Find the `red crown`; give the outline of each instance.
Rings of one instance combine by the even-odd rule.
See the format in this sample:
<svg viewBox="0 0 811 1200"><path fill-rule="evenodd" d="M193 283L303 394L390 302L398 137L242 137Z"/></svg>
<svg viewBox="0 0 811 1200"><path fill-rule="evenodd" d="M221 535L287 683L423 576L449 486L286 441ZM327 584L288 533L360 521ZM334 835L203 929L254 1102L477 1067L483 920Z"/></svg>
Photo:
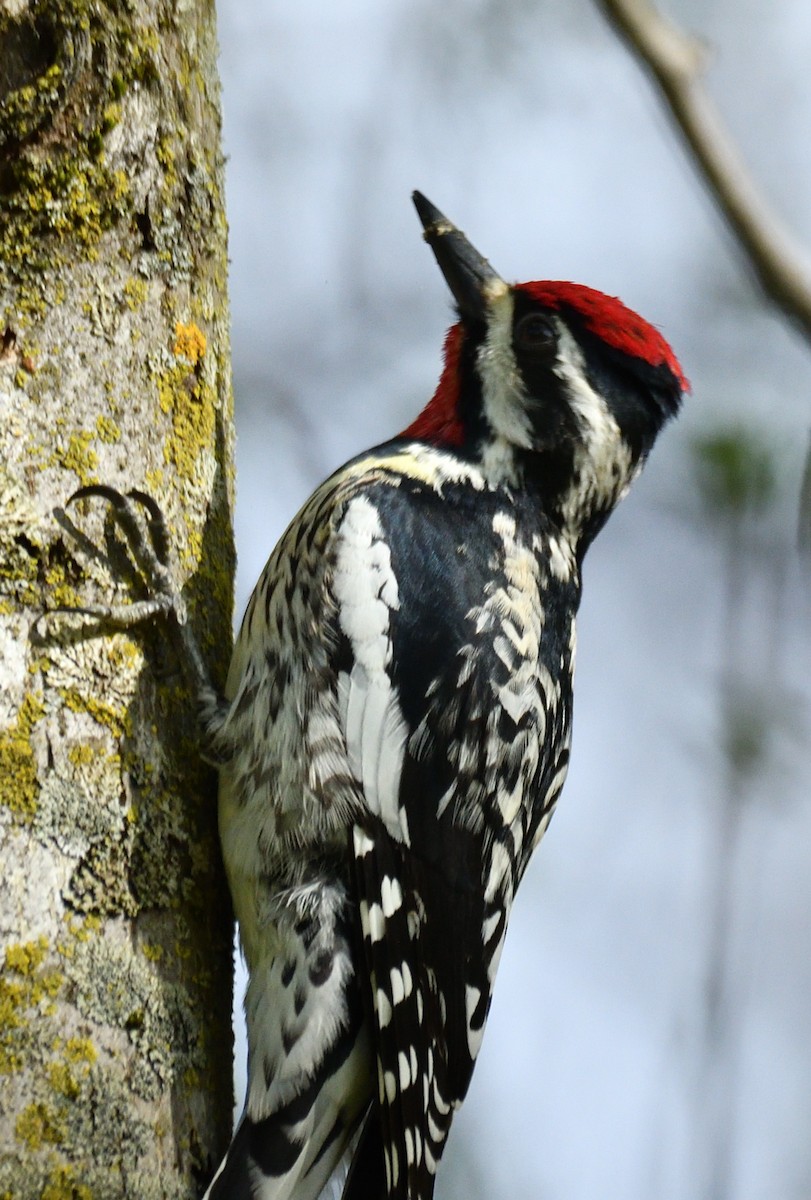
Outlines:
<svg viewBox="0 0 811 1200"><path fill-rule="evenodd" d="M606 343L626 354L643 360L654 367L666 365L678 381L683 391L689 390L689 384L671 347L656 329L617 298L609 296L595 289L563 281L538 281L515 285L517 290L523 292L545 307L556 310L567 307L579 314L587 328Z"/></svg>

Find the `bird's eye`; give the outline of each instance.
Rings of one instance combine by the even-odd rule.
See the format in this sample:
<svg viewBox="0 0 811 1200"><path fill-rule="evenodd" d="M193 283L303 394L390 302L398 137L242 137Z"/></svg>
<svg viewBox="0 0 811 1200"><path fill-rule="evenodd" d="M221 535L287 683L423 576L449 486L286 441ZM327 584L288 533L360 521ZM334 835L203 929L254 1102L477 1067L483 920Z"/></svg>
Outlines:
<svg viewBox="0 0 811 1200"><path fill-rule="evenodd" d="M514 339L516 348L535 354L548 354L555 351L557 339L555 326L551 318L539 313L529 313L522 317L518 322L515 328Z"/></svg>

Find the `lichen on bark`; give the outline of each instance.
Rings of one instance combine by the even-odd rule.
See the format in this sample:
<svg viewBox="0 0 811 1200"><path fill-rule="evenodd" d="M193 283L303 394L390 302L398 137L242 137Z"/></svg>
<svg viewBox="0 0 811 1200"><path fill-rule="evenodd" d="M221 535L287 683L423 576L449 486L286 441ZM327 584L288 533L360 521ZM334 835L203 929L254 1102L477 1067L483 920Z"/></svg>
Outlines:
<svg viewBox="0 0 811 1200"><path fill-rule="evenodd" d="M77 627L63 640L42 636L42 609L125 596L97 563L78 562L51 515L78 486L97 481L150 491L164 508L178 553L179 579L216 677L223 678L230 644L232 579L232 438L224 213L213 7L199 0L178 5L156 0L0 0L0 855L0 1197L97 1200L195 1196L230 1133L230 913L217 850L214 779L197 755L191 698L157 626L135 636L99 636ZM105 536L98 505L82 515L98 538Z"/></svg>

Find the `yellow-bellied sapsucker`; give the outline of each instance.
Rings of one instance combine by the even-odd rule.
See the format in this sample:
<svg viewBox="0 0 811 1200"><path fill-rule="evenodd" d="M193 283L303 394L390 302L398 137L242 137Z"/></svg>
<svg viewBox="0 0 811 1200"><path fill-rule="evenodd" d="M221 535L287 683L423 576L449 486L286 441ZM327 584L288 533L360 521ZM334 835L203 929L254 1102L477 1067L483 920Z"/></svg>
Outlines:
<svg viewBox="0 0 811 1200"><path fill-rule="evenodd" d="M225 697L216 696L164 569L166 550L158 509L143 493L84 488L111 501L153 591L131 619L166 611L201 699L207 752L221 766L220 825L223 853L249 974L246 1000L250 1074L244 1115L207 1196L212 1200L314 1200L355 1138L345 1200L429 1200L454 1111L465 1096L480 1046L513 896L559 796L568 764L576 613L583 553L636 476L687 385L676 358L659 333L615 298L565 282L538 282L509 286L434 205L414 194L427 239L456 301L459 319L447 335L442 379L425 410L402 434L352 460L316 490L273 551L250 600L233 656ZM135 528L144 508L152 534Z"/></svg>

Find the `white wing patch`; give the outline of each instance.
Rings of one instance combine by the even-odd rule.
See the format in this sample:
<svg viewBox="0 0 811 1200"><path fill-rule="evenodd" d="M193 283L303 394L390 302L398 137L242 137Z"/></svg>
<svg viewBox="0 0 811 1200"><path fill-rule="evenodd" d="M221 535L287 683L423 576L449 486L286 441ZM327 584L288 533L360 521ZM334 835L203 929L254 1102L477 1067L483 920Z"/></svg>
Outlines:
<svg viewBox="0 0 811 1200"><path fill-rule="evenodd" d="M351 772L362 788L368 809L381 818L388 832L400 843L410 844L405 811L399 804L399 789L407 732L397 693L388 672L392 652L390 614L399 608L398 588L377 510L365 496L355 497L348 505L338 532L333 587L341 630L350 642L354 661L351 670L338 675L338 703Z"/></svg>

